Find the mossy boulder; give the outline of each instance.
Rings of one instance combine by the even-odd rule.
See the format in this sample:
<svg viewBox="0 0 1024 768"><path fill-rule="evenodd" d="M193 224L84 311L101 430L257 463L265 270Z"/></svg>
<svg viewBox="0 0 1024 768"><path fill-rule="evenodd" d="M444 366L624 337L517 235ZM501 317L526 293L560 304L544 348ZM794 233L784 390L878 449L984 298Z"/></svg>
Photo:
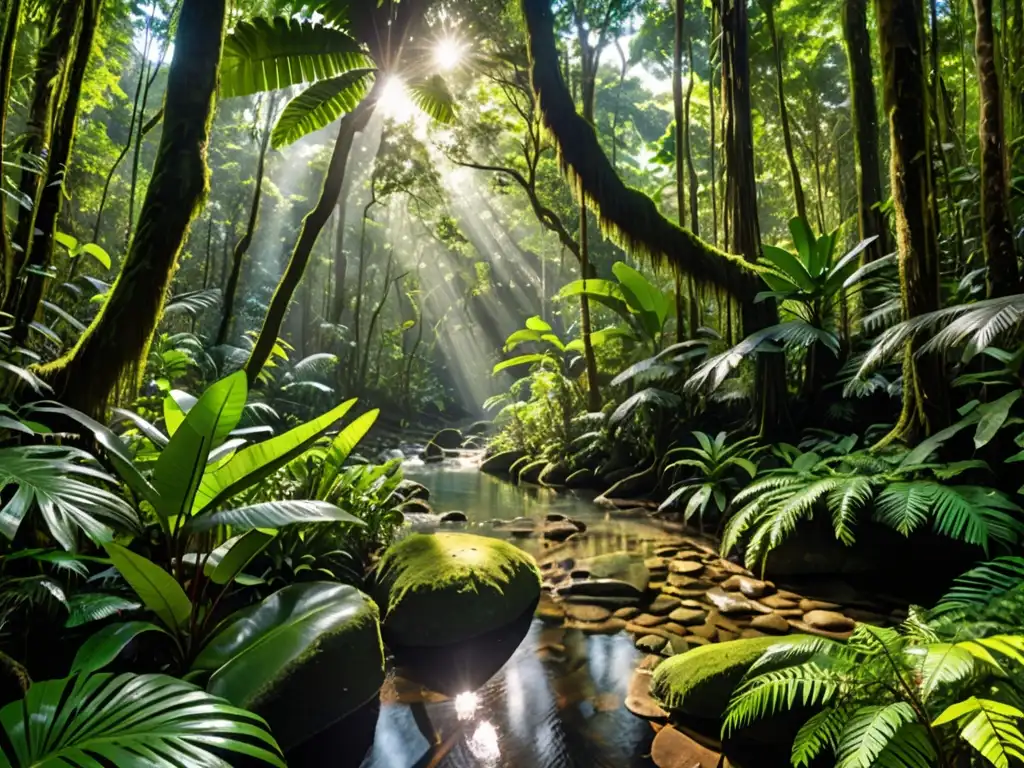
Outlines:
<svg viewBox="0 0 1024 768"><path fill-rule="evenodd" d="M620 478L617 473L611 473L604 480L613 483L603 495L607 498L631 498L643 495L652 491L657 485L657 467L653 465L639 471L633 471Z"/></svg>
<svg viewBox="0 0 1024 768"><path fill-rule="evenodd" d="M592 469L585 467L574 471L568 475L565 481L566 487L573 489L586 487L593 483L594 479L594 473Z"/></svg>
<svg viewBox="0 0 1024 768"><path fill-rule="evenodd" d="M652 695L670 712L711 719L722 718L735 688L751 666L768 648L781 644L793 642L801 636L785 637L761 637L736 640L701 646L670 658L656 667L651 687Z"/></svg>
<svg viewBox="0 0 1024 768"><path fill-rule="evenodd" d="M491 433L493 429L493 422L486 420L482 420L473 423L465 429L465 434L469 436L485 436Z"/></svg>
<svg viewBox="0 0 1024 768"><path fill-rule="evenodd" d="M430 496L430 490L422 484L413 480L405 479L399 485L397 491L406 501L416 499L421 499L428 502Z"/></svg>
<svg viewBox="0 0 1024 768"><path fill-rule="evenodd" d="M384 614L384 635L389 644L401 647L453 645L485 634L509 624L535 605L540 595L540 574L534 559L513 545L497 539L461 533L437 533L432 535L412 534L389 548L378 564L374 595Z"/></svg>
<svg viewBox="0 0 1024 768"><path fill-rule="evenodd" d="M431 441L425 447L419 456L423 461L428 463L439 462L445 458L445 450L435 442Z"/></svg>
<svg viewBox="0 0 1024 768"><path fill-rule="evenodd" d="M496 453L484 460L480 468L483 472L494 474L508 474L511 468L514 464L525 456L524 451L514 450L509 450Z"/></svg>
<svg viewBox="0 0 1024 768"><path fill-rule="evenodd" d="M437 432L430 441L445 450L452 450L457 449L462 445L464 438L460 430L453 428L446 428Z"/></svg>
<svg viewBox="0 0 1024 768"><path fill-rule="evenodd" d="M568 473L568 469L564 463L558 462L548 462L541 471L538 477L539 484L548 487L559 487L564 486Z"/></svg>
<svg viewBox="0 0 1024 768"><path fill-rule="evenodd" d="M351 586L325 582L309 582L287 586L256 604L243 609L226 619L219 631L203 648L193 665L192 672L208 676L207 691L259 714L269 722L279 743L286 750L316 735L375 697L384 681L384 659L377 605L364 593Z"/></svg>
<svg viewBox="0 0 1024 768"><path fill-rule="evenodd" d="M514 468L512 473L519 483L538 484L541 473L547 467L547 461L543 459L538 459L525 463L518 467L518 474Z"/></svg>

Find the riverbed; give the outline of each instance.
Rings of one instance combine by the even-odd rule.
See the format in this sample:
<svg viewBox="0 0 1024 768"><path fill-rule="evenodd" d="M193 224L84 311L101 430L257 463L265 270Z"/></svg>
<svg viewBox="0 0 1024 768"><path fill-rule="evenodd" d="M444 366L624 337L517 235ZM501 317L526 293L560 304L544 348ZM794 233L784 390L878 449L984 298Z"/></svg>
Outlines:
<svg viewBox="0 0 1024 768"><path fill-rule="evenodd" d="M384 690L372 749L363 762L363 768L408 768L412 766L508 768L630 768L653 765L647 757L654 734L650 724L631 713L623 706L631 676L642 656L628 634L594 635L575 630L546 626L536 619L508 662L480 688L449 698L426 701L430 721L442 738L442 746L433 752L415 722L401 681L392 677ZM594 505L589 498L531 486L520 487L479 472L474 466L449 463L431 467L411 466L405 475L429 487L434 512L464 511L469 522L452 529L488 535L504 535L491 525L492 520L531 517L540 520L552 512L586 522L587 534L569 545L547 545L537 537L514 540L539 558L552 546L560 546L579 558L623 550L648 554L664 532L646 521L618 519Z"/></svg>

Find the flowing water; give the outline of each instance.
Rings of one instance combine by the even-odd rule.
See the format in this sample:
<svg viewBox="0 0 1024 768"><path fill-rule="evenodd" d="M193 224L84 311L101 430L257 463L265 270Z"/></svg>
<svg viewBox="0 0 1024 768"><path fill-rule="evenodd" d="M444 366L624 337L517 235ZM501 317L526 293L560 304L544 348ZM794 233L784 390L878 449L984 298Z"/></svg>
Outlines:
<svg viewBox="0 0 1024 768"><path fill-rule="evenodd" d="M623 705L628 685L640 656L628 634L601 636L547 626L535 619L508 661L482 687L453 697L410 695L403 680L392 677L384 689L372 747L361 768L410 768L414 766L502 768L614 768L652 765L647 758L653 733L649 724L628 712ZM580 541L559 546L575 558L625 550L648 552L663 533L646 522L611 518L587 499L534 487L518 487L479 472L476 468L447 463L437 467L409 467L405 475L431 488L431 503L436 512L465 511L470 523L452 529L499 536L489 521L525 516L541 519L554 511L584 521L589 528ZM409 700L425 701L430 721L442 738L442 747L431 751L415 720ZM539 557L544 554L545 543L533 538L515 541Z"/></svg>

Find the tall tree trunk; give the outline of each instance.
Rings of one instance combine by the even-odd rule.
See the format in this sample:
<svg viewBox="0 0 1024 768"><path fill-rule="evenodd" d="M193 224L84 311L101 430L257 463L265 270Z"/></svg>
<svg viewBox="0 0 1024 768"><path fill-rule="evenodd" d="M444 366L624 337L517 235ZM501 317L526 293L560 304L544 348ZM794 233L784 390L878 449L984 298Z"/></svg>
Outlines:
<svg viewBox="0 0 1024 768"><path fill-rule="evenodd" d="M14 313L16 320L13 338L16 343L23 343L27 335L29 324L34 318L45 289L45 279L41 274L51 263L58 218L66 192L65 186L74 144L82 88L99 23L103 0L83 0L81 28L74 46L74 55L69 72L66 94L61 100L52 136L46 176L47 181L40 194L34 225L35 232L26 264L30 268L21 287Z"/></svg>
<svg viewBox="0 0 1024 768"><path fill-rule="evenodd" d="M867 0L845 0L843 7L843 30L849 64L856 164L859 233L862 240L876 235L878 239L864 252L864 262L873 261L889 253L891 247L888 229L881 207L884 198L881 178L876 98L873 81L871 53L872 41L867 29Z"/></svg>
<svg viewBox="0 0 1024 768"><path fill-rule="evenodd" d="M760 238L755 178L749 69L747 0L722 0L721 9L722 82L723 102L726 107L726 129L724 133L727 178L725 204L725 214L729 224L728 250L742 255L748 262L755 262L760 255ZM751 395L754 416L763 435L776 433L786 424L786 381L783 355L761 354L756 357L756 379ZM772 299L760 302L746 301L743 305L743 331L749 333L776 324L778 320L777 309Z"/></svg>
<svg viewBox="0 0 1024 768"><path fill-rule="evenodd" d="M5 16L2 43L0 43L0 169L3 169L7 116L10 103L10 91L15 59L16 45L20 25L21 11L21 0L7 0L4 6ZM9 233L5 204L0 203L0 303L4 300L13 277L14 253Z"/></svg>
<svg viewBox="0 0 1024 768"><path fill-rule="evenodd" d="M46 42L38 52L32 99L27 119L27 136L22 149L23 153L44 158L48 156L54 125L56 108L64 91L67 66L78 27L81 0L62 0L51 22ZM25 200L32 201L29 208L20 210L14 234L15 253L13 257L12 280L19 279L30 252L42 176L34 170L22 170L18 191ZM17 285L6 297L6 310L14 312L11 294L21 292Z"/></svg>
<svg viewBox="0 0 1024 768"><path fill-rule="evenodd" d="M298 286L318 237L337 205L345 177L346 166L355 134L363 128L373 111L383 81L382 77L357 107L341 119L338 134L319 199L311 211L303 220L297 241L283 275L277 286L255 344L245 367L250 384L256 381L277 340L294 293Z"/></svg>
<svg viewBox="0 0 1024 768"><path fill-rule="evenodd" d="M891 148L891 184L895 211L901 288L904 319L939 309L939 258L936 223L934 217L928 102L923 57L922 8L916 1L896 0L876 0L884 91L884 105L889 117ZM899 422L884 442L899 438L910 444L945 425L949 418L947 383L941 360L935 354L917 358L922 341L907 344L903 366L903 405Z"/></svg>
<svg viewBox="0 0 1024 768"><path fill-rule="evenodd" d="M684 137L684 102L682 82L682 57L685 20L685 0L675 0L673 49L672 64L673 124L674 160L677 213L678 224L684 227L686 212L683 141ZM681 342L686 338L684 319L684 306L681 275L676 274L674 280L674 288L676 327L676 341Z"/></svg>
<svg viewBox="0 0 1024 768"><path fill-rule="evenodd" d="M1010 295L1020 290L1017 260L1009 211L1009 185L1007 175L1008 164L1005 145L1006 129L999 78L992 13L992 0L973 0L977 25L975 46L979 83L979 144L981 151L981 202L983 229L983 246L988 269L987 292L989 297Z"/></svg>
<svg viewBox="0 0 1024 768"><path fill-rule="evenodd" d="M776 79L776 86L781 126L787 160L790 172L792 188L797 216L807 221L806 201L799 169L795 156L788 111L785 98L782 41L778 33L775 22L773 0L763 0L762 4L773 48Z"/></svg>
<svg viewBox="0 0 1024 768"><path fill-rule="evenodd" d="M698 191L699 187L698 177L694 163L690 130L690 112L693 92L695 83L692 38L687 38L689 76L688 85L685 96L683 120L684 126L684 151L687 167L689 183L689 194L690 228L694 235L700 236Z"/></svg>
<svg viewBox="0 0 1024 768"><path fill-rule="evenodd" d="M119 275L102 310L66 356L41 368L40 374L51 383L59 399L94 416L100 416L110 399L130 395L137 389L181 249L208 189L206 154L213 116L226 15L226 0L183 0L175 42L175 55L169 70L165 104L165 128L133 241Z"/></svg>
<svg viewBox="0 0 1024 768"><path fill-rule="evenodd" d="M597 139L592 126L579 115L562 75L550 0L520 0L528 31L529 52L531 57L531 78L543 121L555 141L563 170L572 178L578 179L610 237L635 256L641 256L672 267L706 284L719 287L739 299L752 301L764 284L741 258L720 251L664 217L647 195L626 186L612 168Z"/></svg>
<svg viewBox="0 0 1024 768"><path fill-rule="evenodd" d="M715 81L713 61L717 50L716 15L716 6L713 2L710 11L710 28L711 40L709 44L709 75L708 79L710 119L709 124L710 191L712 211L712 245L718 247L718 183L716 167L717 147L716 136Z"/></svg>
<svg viewBox="0 0 1024 768"><path fill-rule="evenodd" d="M230 334L234 310L234 304L241 273L244 258L250 247L258 224L262 193L262 184L265 174L266 157L268 152L273 121L275 114L276 100L271 98L266 105L267 112L260 141L257 166L254 182L254 190L245 232L236 244L232 256L231 267L224 290L223 303L223 312L216 338L216 345L226 344Z"/></svg>
<svg viewBox="0 0 1024 768"><path fill-rule="evenodd" d="M346 289L347 271L348 265L344 250L344 244L347 200L343 191L336 209L338 220L335 238L334 253L334 294L332 300L330 312L330 322L341 325L348 298Z"/></svg>

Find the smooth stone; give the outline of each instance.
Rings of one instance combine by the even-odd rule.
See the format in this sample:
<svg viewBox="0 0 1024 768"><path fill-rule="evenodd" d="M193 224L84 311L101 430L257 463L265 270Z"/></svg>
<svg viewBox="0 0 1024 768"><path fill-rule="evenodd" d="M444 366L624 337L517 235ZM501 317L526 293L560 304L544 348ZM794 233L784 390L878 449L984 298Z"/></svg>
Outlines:
<svg viewBox="0 0 1024 768"><path fill-rule="evenodd" d="M706 748L672 726L666 726L659 731L655 737L651 749L651 759L658 768L719 768L721 760L721 755Z"/></svg>
<svg viewBox="0 0 1024 768"><path fill-rule="evenodd" d="M675 556L679 550L678 548L669 546L670 547L659 547L654 550L655 555L662 558L670 558Z"/></svg>
<svg viewBox="0 0 1024 768"><path fill-rule="evenodd" d="M733 575L719 585L725 590L734 591L738 591L748 598L759 598L771 590L771 585L767 582L738 575Z"/></svg>
<svg viewBox="0 0 1024 768"><path fill-rule="evenodd" d="M687 607L678 607L669 614L669 620L688 626L692 625L703 624L707 615L705 611L700 609Z"/></svg>
<svg viewBox="0 0 1024 768"><path fill-rule="evenodd" d="M851 619L840 613L828 610L812 610L804 614L803 620L806 624L816 629L834 632L845 632L852 631L855 627L855 622Z"/></svg>
<svg viewBox="0 0 1024 768"><path fill-rule="evenodd" d="M659 655L651 654L647 654L637 666L637 670L649 673L653 671L663 660Z"/></svg>
<svg viewBox="0 0 1024 768"><path fill-rule="evenodd" d="M715 587L705 593L706 599L718 609L722 614L745 614L757 611L751 601L743 597L728 593L719 587Z"/></svg>
<svg viewBox="0 0 1024 768"><path fill-rule="evenodd" d="M654 627L664 623L668 620L667 616L658 616L646 613L642 613L631 620L631 623L641 627Z"/></svg>
<svg viewBox="0 0 1024 768"><path fill-rule="evenodd" d="M646 607L646 612L655 615L665 615L670 613L681 604L678 597L670 596L672 595L661 594Z"/></svg>
<svg viewBox="0 0 1024 768"><path fill-rule="evenodd" d="M535 611L535 616L545 623L552 624L560 624L563 620L565 616L565 612L561 605L552 601L548 595L542 595Z"/></svg>
<svg viewBox="0 0 1024 768"><path fill-rule="evenodd" d="M559 596L577 596L615 598L629 600L637 600L642 597L642 593L638 592L634 585L617 579L594 578L583 580L577 580L559 589Z"/></svg>
<svg viewBox="0 0 1024 768"><path fill-rule="evenodd" d="M674 558L679 561L700 560L705 556L703 552L692 550L683 550L681 551L677 551Z"/></svg>
<svg viewBox="0 0 1024 768"><path fill-rule="evenodd" d="M463 523L468 521L468 518L465 512L456 510L442 514L440 521L443 523Z"/></svg>
<svg viewBox="0 0 1024 768"><path fill-rule="evenodd" d="M721 629L723 629L729 632L738 633L741 631L741 627L729 619L721 615L716 611L712 611L708 616L708 622Z"/></svg>
<svg viewBox="0 0 1024 768"><path fill-rule="evenodd" d="M644 564L651 572L664 571L668 569L668 563L663 557L651 557L644 560Z"/></svg>
<svg viewBox="0 0 1024 768"><path fill-rule="evenodd" d="M738 639L739 637L739 632L735 632L719 628L717 638L718 642L726 642Z"/></svg>
<svg viewBox="0 0 1024 768"><path fill-rule="evenodd" d="M749 639L767 636L764 632L751 628L745 628L740 634L740 639Z"/></svg>
<svg viewBox="0 0 1024 768"><path fill-rule="evenodd" d="M638 608L631 606L627 606L616 610L613 615L613 616L627 621L640 614L640 612Z"/></svg>
<svg viewBox="0 0 1024 768"><path fill-rule="evenodd" d="M652 580L648 585L648 591L656 593L660 592L666 585L666 582L662 580Z"/></svg>
<svg viewBox="0 0 1024 768"><path fill-rule="evenodd" d="M752 577L753 575L750 571L742 566L725 559L722 559L716 562L716 566L730 572L730 573Z"/></svg>
<svg viewBox="0 0 1024 768"><path fill-rule="evenodd" d="M668 641L665 637L658 635L650 634L640 637L635 643L636 648L646 653L656 654L659 653Z"/></svg>
<svg viewBox="0 0 1024 768"><path fill-rule="evenodd" d="M606 620L612 615L612 611L602 606L585 604L567 604L565 607L565 613L567 617L573 620L585 622L597 622Z"/></svg>
<svg viewBox="0 0 1024 768"><path fill-rule="evenodd" d="M708 645L712 643L711 639L698 635L693 635L691 634L686 637L687 642L692 646L699 646Z"/></svg>
<svg viewBox="0 0 1024 768"><path fill-rule="evenodd" d="M804 599L802 595L783 589L778 589L775 594L780 597L785 599L795 601L793 602L798 602L802 599Z"/></svg>
<svg viewBox="0 0 1024 768"><path fill-rule="evenodd" d="M815 611L837 611L842 607L835 603L804 598L799 601L799 609L805 613Z"/></svg>
<svg viewBox="0 0 1024 768"><path fill-rule="evenodd" d="M648 586L650 579L650 573L639 556L624 552L617 552L593 557L581 560L577 563L577 567L590 573L591 578L613 580L631 587L636 597L642 597Z"/></svg>
<svg viewBox="0 0 1024 768"><path fill-rule="evenodd" d="M676 573L668 573L667 583L672 586L687 588L694 588L692 585L699 584L701 580L693 576Z"/></svg>
<svg viewBox="0 0 1024 768"><path fill-rule="evenodd" d="M798 602L791 599L785 598L777 594L773 594L759 598L759 602L765 606L774 609L791 609L798 608Z"/></svg>
<svg viewBox="0 0 1024 768"><path fill-rule="evenodd" d="M697 608L706 611L707 607L706 604L698 600L688 598L680 599L680 606L690 608Z"/></svg>
<svg viewBox="0 0 1024 768"><path fill-rule="evenodd" d="M641 718L649 720L667 720L669 714L660 707L650 694L651 672L636 670L632 676L624 703L626 708L635 715Z"/></svg>
<svg viewBox="0 0 1024 768"><path fill-rule="evenodd" d="M547 513L545 516L545 522L560 522L567 521L569 518L565 515L561 513Z"/></svg>
<svg viewBox="0 0 1024 768"><path fill-rule="evenodd" d="M783 634L789 632L789 622L782 617L775 614L767 614L753 618L750 623L751 628L774 634Z"/></svg>
<svg viewBox="0 0 1024 768"><path fill-rule="evenodd" d="M671 585L668 585L663 588L662 593L672 595L682 599L703 597L708 590L704 588L683 588Z"/></svg>
<svg viewBox="0 0 1024 768"><path fill-rule="evenodd" d="M580 532L577 526L570 521L559 521L545 524L542 533L544 539L556 541L563 541Z"/></svg>
<svg viewBox="0 0 1024 768"><path fill-rule="evenodd" d="M688 560L674 559L669 565L669 569L670 573L681 574L695 574L701 572L704 568L704 564L696 560Z"/></svg>
<svg viewBox="0 0 1024 768"><path fill-rule="evenodd" d="M818 629L809 625L802 621L789 620L790 627L794 630L799 633L816 635L837 640L845 640L849 638L853 631L839 632L835 632L826 630Z"/></svg>
<svg viewBox="0 0 1024 768"><path fill-rule="evenodd" d="M690 633L695 636L704 638L708 640L713 640L717 637L718 631L714 624L707 622L705 624L692 626L688 627Z"/></svg>

